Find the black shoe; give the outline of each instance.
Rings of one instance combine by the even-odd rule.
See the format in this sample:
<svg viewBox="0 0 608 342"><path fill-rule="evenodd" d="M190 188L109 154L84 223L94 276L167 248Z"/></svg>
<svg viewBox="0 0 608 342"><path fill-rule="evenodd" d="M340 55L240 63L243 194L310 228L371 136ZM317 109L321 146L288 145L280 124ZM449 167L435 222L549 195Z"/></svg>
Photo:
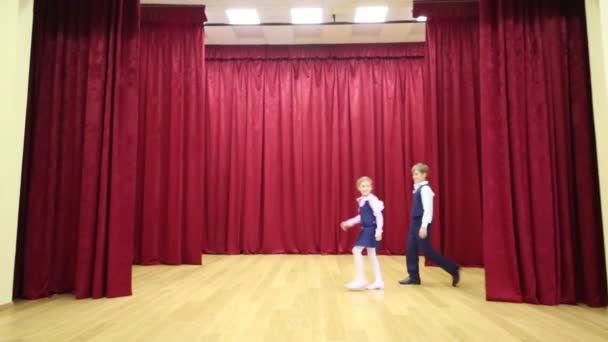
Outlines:
<svg viewBox="0 0 608 342"><path fill-rule="evenodd" d="M459 267L455 270L457 271L453 274L452 275L452 286L455 287L457 286L460 280L460 267Z"/></svg>
<svg viewBox="0 0 608 342"><path fill-rule="evenodd" d="M405 279L399 281L399 284L404 285L420 285L421 283L420 279L413 279L409 277Z"/></svg>

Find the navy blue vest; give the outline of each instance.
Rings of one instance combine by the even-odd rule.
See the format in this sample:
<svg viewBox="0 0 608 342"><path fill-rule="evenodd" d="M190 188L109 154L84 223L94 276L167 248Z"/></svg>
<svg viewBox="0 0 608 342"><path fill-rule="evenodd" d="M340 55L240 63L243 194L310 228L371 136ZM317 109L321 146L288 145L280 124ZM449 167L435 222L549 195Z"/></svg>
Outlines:
<svg viewBox="0 0 608 342"><path fill-rule="evenodd" d="M361 220L361 226L367 228L375 228L377 227L376 222L376 218L371 207L369 203L369 201L366 201L364 205L360 207L359 212Z"/></svg>
<svg viewBox="0 0 608 342"><path fill-rule="evenodd" d="M427 184L420 186L413 194L411 212L411 217L414 218L420 218L422 217L424 213L424 209L422 201L421 191L423 187L428 186L428 184Z"/></svg>

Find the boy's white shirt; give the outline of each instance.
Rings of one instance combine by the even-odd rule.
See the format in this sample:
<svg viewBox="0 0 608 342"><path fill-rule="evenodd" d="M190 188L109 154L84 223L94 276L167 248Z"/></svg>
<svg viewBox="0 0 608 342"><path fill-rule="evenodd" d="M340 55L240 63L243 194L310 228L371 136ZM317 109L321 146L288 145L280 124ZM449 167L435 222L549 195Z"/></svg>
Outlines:
<svg viewBox="0 0 608 342"><path fill-rule="evenodd" d="M435 194L430 187L428 181L424 181L419 183L415 183L413 193L415 193L418 189L424 185L428 185L421 189L421 196L423 208L424 213L422 219L421 228L427 228L428 225L431 224L433 216L433 199Z"/></svg>

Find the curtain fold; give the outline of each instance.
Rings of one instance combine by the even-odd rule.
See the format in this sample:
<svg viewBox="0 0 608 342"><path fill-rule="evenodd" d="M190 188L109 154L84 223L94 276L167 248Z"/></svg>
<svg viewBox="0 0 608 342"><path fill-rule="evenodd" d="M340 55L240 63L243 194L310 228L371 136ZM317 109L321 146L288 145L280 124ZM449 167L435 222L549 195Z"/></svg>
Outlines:
<svg viewBox="0 0 608 342"><path fill-rule="evenodd" d="M582 302L592 306L606 306L606 279L594 136L583 2L531 0L506 1L482 0L480 4L480 62L482 168L484 239L484 258L486 269L486 287L488 299L545 304L553 304Z"/></svg>
<svg viewBox="0 0 608 342"><path fill-rule="evenodd" d="M336 60L334 46L323 52L320 47L298 47L294 49L282 47L250 47L237 51L224 47L207 47L207 107L207 202L203 249L207 253L349 253L357 234L355 230L343 234L338 222L357 213L355 179L363 175L371 176L375 182L375 191L387 204L385 237L380 250L385 253L404 254L411 185L410 167L416 161L426 159L425 143L432 133L425 131L423 105L423 75L424 61L422 57L381 58L364 56L384 54L386 48L397 51L420 51L420 45L396 45L388 47L360 46L351 50L342 46L341 55L357 57ZM272 59L250 59L251 56L280 56L290 58ZM323 58L301 58L304 56L327 56ZM234 55L245 57L233 60Z"/></svg>
<svg viewBox="0 0 608 342"><path fill-rule="evenodd" d="M476 18L432 18L427 22L425 67L425 108L428 131L434 131L437 139L428 144L431 149L429 163L433 172L433 187L436 193L435 206L436 218L434 222L439 229L434 229L431 241L445 254L468 266L483 266L482 222L481 151L479 76L479 24Z"/></svg>
<svg viewBox="0 0 608 342"><path fill-rule="evenodd" d="M65 0L37 1L34 10L34 22L30 90L28 107L17 264L16 295L31 299L69 292L78 298L123 296L131 293L132 242L134 221L135 173L137 122L137 71L139 0L125 0L73 2Z"/></svg>
<svg viewBox="0 0 608 342"><path fill-rule="evenodd" d="M204 28L200 20L204 20L204 7L170 7L169 13L163 7L142 8L142 21L139 64L140 72L140 86L139 97L140 115L138 136L137 173L137 221L135 233L135 264L201 264L201 234L204 224L205 189L203 185L205 169L205 83Z"/></svg>

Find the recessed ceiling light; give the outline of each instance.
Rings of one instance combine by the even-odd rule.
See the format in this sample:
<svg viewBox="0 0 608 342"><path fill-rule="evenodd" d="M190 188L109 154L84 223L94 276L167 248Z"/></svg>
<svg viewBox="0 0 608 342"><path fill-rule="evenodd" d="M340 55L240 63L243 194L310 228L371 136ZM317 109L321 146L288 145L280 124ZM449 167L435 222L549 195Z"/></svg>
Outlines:
<svg viewBox="0 0 608 342"><path fill-rule="evenodd" d="M355 15L354 21L358 23L377 23L385 21L388 10L388 6L367 6L365 7L357 7Z"/></svg>
<svg viewBox="0 0 608 342"><path fill-rule="evenodd" d="M256 9L228 9L226 11L230 24L237 25L255 25L260 24L260 20Z"/></svg>
<svg viewBox="0 0 608 342"><path fill-rule="evenodd" d="M318 24L322 22L322 8L292 8L291 12L292 24Z"/></svg>

